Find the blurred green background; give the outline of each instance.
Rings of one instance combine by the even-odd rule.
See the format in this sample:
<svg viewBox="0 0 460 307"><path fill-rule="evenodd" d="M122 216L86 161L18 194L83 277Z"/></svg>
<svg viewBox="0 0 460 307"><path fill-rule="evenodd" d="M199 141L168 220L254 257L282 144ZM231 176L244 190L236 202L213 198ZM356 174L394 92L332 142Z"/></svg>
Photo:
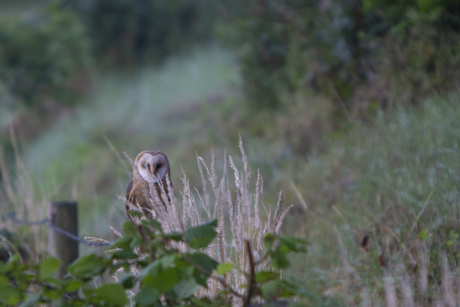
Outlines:
<svg viewBox="0 0 460 307"><path fill-rule="evenodd" d="M12 210L23 218L40 219L46 216L46 203L55 200L79 200L81 234L113 239L109 226L119 228L123 221L123 205L115 195L124 195L129 178L129 163L122 152L133 158L142 150L161 150L169 156L176 195L180 199L182 169L194 187L201 183L196 163L196 153L208 160L213 149L222 165L224 153L238 155L238 139L241 134L254 173L259 168L264 178L265 204L275 204L279 190L284 190L285 204L295 204L282 231L308 238L312 244L311 252L295 272L302 278L331 269L339 262L336 239L331 239L331 223L342 230L351 251L359 249L359 242L366 232L379 239L387 236L378 230L383 226L390 227L402 240L426 231L439 238L449 223L446 216L458 216L460 160L458 154L460 113L458 89L460 74L460 3L455 0L321 0L201 1L179 0L66 0L52 1L2 0L0 4L0 135L2 170L0 181L1 225L12 228L5 213ZM437 201L437 207L413 230L411 220L399 220L393 210L414 216L427 201ZM324 273L325 281L311 286L327 289L333 286L332 277ZM45 242L25 242L31 250L45 251ZM37 229L38 235L46 239L46 229Z"/></svg>

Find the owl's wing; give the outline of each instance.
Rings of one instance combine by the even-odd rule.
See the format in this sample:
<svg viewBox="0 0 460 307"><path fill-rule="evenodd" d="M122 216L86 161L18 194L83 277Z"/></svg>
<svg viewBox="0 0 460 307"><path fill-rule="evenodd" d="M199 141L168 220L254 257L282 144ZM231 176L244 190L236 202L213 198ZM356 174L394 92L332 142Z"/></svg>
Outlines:
<svg viewBox="0 0 460 307"><path fill-rule="evenodd" d="M132 192L134 183L133 178L133 173L131 173L130 176L130 181L127 188L126 195L126 199L132 203L134 204L135 201L134 196ZM126 204L126 210L129 210L129 208Z"/></svg>

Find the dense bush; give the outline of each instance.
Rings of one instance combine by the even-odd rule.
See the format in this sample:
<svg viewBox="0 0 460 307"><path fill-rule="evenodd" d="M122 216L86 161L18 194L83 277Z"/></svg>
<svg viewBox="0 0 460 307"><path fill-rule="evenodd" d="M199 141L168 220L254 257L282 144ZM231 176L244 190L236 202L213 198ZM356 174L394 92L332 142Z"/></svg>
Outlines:
<svg viewBox="0 0 460 307"><path fill-rule="evenodd" d="M87 71L90 60L89 47L80 22L74 14L51 9L47 14L33 16L26 19L18 19L7 20L0 23L0 101L4 104L9 104L10 109L22 104L28 107L40 107L50 102L71 105L78 101L78 95L84 92L86 88L86 82L84 77Z"/></svg>
<svg viewBox="0 0 460 307"><path fill-rule="evenodd" d="M326 1L308 2L296 0L286 0L280 1L266 0L264 1L240 2L240 7L233 5L229 11L233 13L230 25L237 27L229 36L228 31L223 32L227 40L242 48L241 66L245 80L245 89L250 101L258 106L279 107L300 92L308 88L331 97L341 103L349 103L354 100L357 87L365 82L377 83L375 76L385 74L399 78L397 83L417 89L418 93L441 86L458 78L459 57L460 5L454 0L436 1L399 1L375 0ZM385 99L377 97L380 103Z"/></svg>
<svg viewBox="0 0 460 307"><path fill-rule="evenodd" d="M78 14L86 26L87 33L91 40L94 52L104 63L119 65L138 64L140 60L159 61L172 52L182 48L188 44L206 39L212 32L212 21L215 17L214 10L215 5L213 1L163 0L128 0L106 1L102 0L90 1L65 1L60 1L60 7L68 8Z"/></svg>

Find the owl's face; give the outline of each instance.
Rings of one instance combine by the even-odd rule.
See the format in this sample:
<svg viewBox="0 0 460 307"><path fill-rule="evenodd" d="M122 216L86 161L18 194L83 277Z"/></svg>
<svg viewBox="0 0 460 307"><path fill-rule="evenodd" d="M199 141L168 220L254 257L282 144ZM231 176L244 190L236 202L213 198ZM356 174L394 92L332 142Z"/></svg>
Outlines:
<svg viewBox="0 0 460 307"><path fill-rule="evenodd" d="M168 173L169 167L169 163L166 155L161 152L149 151L142 151L137 157L134 163L141 177L149 183L157 183L165 179L166 174Z"/></svg>

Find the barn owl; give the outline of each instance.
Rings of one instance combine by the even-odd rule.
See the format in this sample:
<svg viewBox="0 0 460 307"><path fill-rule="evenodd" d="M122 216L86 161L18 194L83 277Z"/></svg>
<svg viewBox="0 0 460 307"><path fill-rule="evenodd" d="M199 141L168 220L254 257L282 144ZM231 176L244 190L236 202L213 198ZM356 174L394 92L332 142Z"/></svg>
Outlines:
<svg viewBox="0 0 460 307"><path fill-rule="evenodd" d="M161 195L161 185L162 185L169 200L168 184L166 178L170 176L170 168L168 158L164 153L155 151L142 151L135 159L133 167L133 172L130 176L131 180L127 188L126 197L132 204L155 211L157 211L152 207L150 199L153 199L155 192L149 189L154 188L166 211L168 209ZM147 217L152 218L151 210L143 210ZM128 211L130 207L126 206L126 210Z"/></svg>

